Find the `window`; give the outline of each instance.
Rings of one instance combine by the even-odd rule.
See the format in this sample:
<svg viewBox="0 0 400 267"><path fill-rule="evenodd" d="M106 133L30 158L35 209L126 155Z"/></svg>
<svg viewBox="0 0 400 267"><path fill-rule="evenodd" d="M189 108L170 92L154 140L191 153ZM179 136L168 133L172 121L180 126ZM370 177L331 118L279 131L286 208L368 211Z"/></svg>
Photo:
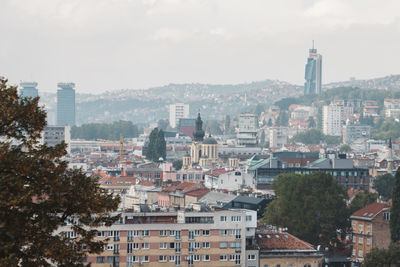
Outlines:
<svg viewBox="0 0 400 267"><path fill-rule="evenodd" d="M387 212L383 213L384 222L385 221L389 221L390 219L390 213L388 212Z"/></svg>
<svg viewBox="0 0 400 267"><path fill-rule="evenodd" d="M210 242L203 242L202 247L204 249L209 249L210 247Z"/></svg>
<svg viewBox="0 0 400 267"><path fill-rule="evenodd" d="M246 221L252 221L252 216L250 215L246 215Z"/></svg>
<svg viewBox="0 0 400 267"><path fill-rule="evenodd" d="M193 261L200 261L200 255L193 255Z"/></svg>
<svg viewBox="0 0 400 267"><path fill-rule="evenodd" d="M167 230L160 230L160 236L166 236L167 234Z"/></svg>
<svg viewBox="0 0 400 267"><path fill-rule="evenodd" d="M241 247L241 243L239 242L230 242L230 248L240 248Z"/></svg>
<svg viewBox="0 0 400 267"><path fill-rule="evenodd" d="M179 181L180 179L180 174L176 174L176 180Z"/></svg>
<svg viewBox="0 0 400 267"><path fill-rule="evenodd" d="M119 256L107 256L107 263L119 263Z"/></svg>
<svg viewBox="0 0 400 267"><path fill-rule="evenodd" d="M202 256L202 260L205 261L210 261L210 255L206 254Z"/></svg>
<svg viewBox="0 0 400 267"><path fill-rule="evenodd" d="M149 231L150 230L143 230L142 232L142 236L150 236Z"/></svg>
<svg viewBox="0 0 400 267"><path fill-rule="evenodd" d="M352 251L352 256L356 256L356 249L354 247Z"/></svg>
<svg viewBox="0 0 400 267"><path fill-rule="evenodd" d="M139 243L127 243L127 253L132 253L134 249L135 250L138 250L139 248Z"/></svg>
<svg viewBox="0 0 400 267"><path fill-rule="evenodd" d="M227 261L227 255L225 254L221 254L220 257L220 261Z"/></svg>
<svg viewBox="0 0 400 267"><path fill-rule="evenodd" d="M241 220L241 216L231 216L231 221L234 222L240 222Z"/></svg>
<svg viewBox="0 0 400 267"><path fill-rule="evenodd" d="M114 244L107 244L107 250L113 250L114 248Z"/></svg>
<svg viewBox="0 0 400 267"><path fill-rule="evenodd" d="M149 249L149 243L142 243L142 249Z"/></svg>
<svg viewBox="0 0 400 267"><path fill-rule="evenodd" d="M142 256L142 262L149 262L149 256Z"/></svg>
<svg viewBox="0 0 400 267"><path fill-rule="evenodd" d="M249 254L248 256L248 260L256 260L256 255L254 254Z"/></svg>
<svg viewBox="0 0 400 267"><path fill-rule="evenodd" d="M105 257L103 256L97 256L96 259L96 263L104 263L105 261Z"/></svg>
<svg viewBox="0 0 400 267"><path fill-rule="evenodd" d="M227 216L220 216L220 221L222 222L226 222L227 220Z"/></svg>
<svg viewBox="0 0 400 267"><path fill-rule="evenodd" d="M359 224L359 232L362 233L363 231L363 224Z"/></svg>
<svg viewBox="0 0 400 267"><path fill-rule="evenodd" d="M201 176L200 174L196 174L196 180L200 180Z"/></svg>
<svg viewBox="0 0 400 267"><path fill-rule="evenodd" d="M171 262L175 262L175 255L170 255L169 258L170 263Z"/></svg>
<svg viewBox="0 0 400 267"><path fill-rule="evenodd" d="M227 242L220 242L220 248L227 248L228 244Z"/></svg>
<svg viewBox="0 0 400 267"><path fill-rule="evenodd" d="M97 233L97 237L105 237L105 231L98 231Z"/></svg>
<svg viewBox="0 0 400 267"><path fill-rule="evenodd" d="M160 255L159 258L159 262L166 262L167 260L167 256L163 255Z"/></svg>
<svg viewBox="0 0 400 267"><path fill-rule="evenodd" d="M234 229L230 230L230 232L233 237L234 235L236 239L240 239L241 237L241 230L239 229Z"/></svg>
<svg viewBox="0 0 400 267"><path fill-rule="evenodd" d="M371 231L371 226L369 223L367 226L367 233L370 233Z"/></svg>
<svg viewBox="0 0 400 267"><path fill-rule="evenodd" d="M159 244L159 248L162 249L167 249L167 243L166 242L162 242L160 243Z"/></svg>
<svg viewBox="0 0 400 267"><path fill-rule="evenodd" d="M202 232L203 236L209 236L210 234L210 230L204 230L202 231L203 233Z"/></svg>
<svg viewBox="0 0 400 267"><path fill-rule="evenodd" d="M200 249L200 242L194 242L193 248L194 247L196 249Z"/></svg>
<svg viewBox="0 0 400 267"><path fill-rule="evenodd" d="M176 231L174 230L170 230L170 236L175 236L176 235Z"/></svg>
<svg viewBox="0 0 400 267"><path fill-rule="evenodd" d="M367 245L370 245L371 243L371 239L369 238L367 238Z"/></svg>
<svg viewBox="0 0 400 267"><path fill-rule="evenodd" d="M359 244L363 244L363 238L361 237L359 237L358 242Z"/></svg>
<svg viewBox="0 0 400 267"><path fill-rule="evenodd" d="M356 243L356 237L357 236L353 235L353 243Z"/></svg>
<svg viewBox="0 0 400 267"><path fill-rule="evenodd" d="M132 264L139 261L139 257L137 256L127 256L127 265L128 267L132 267L134 265Z"/></svg>
<svg viewBox="0 0 400 267"><path fill-rule="evenodd" d="M363 257L363 250L360 249L358 252L358 257Z"/></svg>
<svg viewBox="0 0 400 267"><path fill-rule="evenodd" d="M194 230L194 236L200 236L200 230Z"/></svg>
<svg viewBox="0 0 400 267"><path fill-rule="evenodd" d="M68 232L64 232L64 236L67 238L76 238L77 234L76 236L76 232L72 231L66 231Z"/></svg>
<svg viewBox="0 0 400 267"><path fill-rule="evenodd" d="M220 235L223 236L227 236L228 234L228 230L226 229L221 229L220 231Z"/></svg>

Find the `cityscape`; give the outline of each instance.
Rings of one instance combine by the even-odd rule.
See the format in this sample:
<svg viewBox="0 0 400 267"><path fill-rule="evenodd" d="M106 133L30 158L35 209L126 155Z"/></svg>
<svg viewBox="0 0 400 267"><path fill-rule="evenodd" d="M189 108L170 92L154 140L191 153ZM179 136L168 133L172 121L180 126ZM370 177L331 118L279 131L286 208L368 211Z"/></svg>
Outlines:
<svg viewBox="0 0 400 267"><path fill-rule="evenodd" d="M235 77L228 83L212 79L208 82L172 82L159 86L143 86L99 92L86 90L80 83L86 84L90 77L104 79L98 74L87 72L88 80L70 78L54 82L54 77L35 78L15 80L15 74L0 67L0 200L0 266L80 266L109 267L162 266L195 267L200 266L287 267L339 267L400 266L400 74L380 73L367 79L350 76L345 80L332 79L333 59L336 55L325 37L316 34L322 41L309 38L307 46L302 46L302 64L294 72L302 77L301 83L292 79L262 79L240 82ZM334 20L338 11L364 6L360 3L351 7L338 0L328 4L322 0L306 2L307 12L333 12L328 28L342 24ZM177 1L145 1L133 4L138 8L142 5L161 17L176 13L176 7L187 8L188 3ZM131 3L105 0L93 12L110 9L109 17L125 17L124 9L132 8ZM363 25L387 25L375 18L368 24L358 12L354 24L345 26L346 30ZM57 7L71 17L71 10L84 13L85 5L71 1L71 9L60 3ZM215 11L203 10L208 1L192 1L200 15L209 14L212 22ZM172 45L177 47L184 37L173 31ZM224 35L224 42L233 42L232 36L220 29L213 35ZM161 68L151 74L158 83L164 75ZM259 4L259 8L276 7L279 14L280 4ZM7 1L7 9L12 12L18 5ZM248 6L242 3L227 5L240 9ZM284 5L284 14L296 8ZM198 30L199 39L201 43L207 38ZM340 64L351 65L353 59L348 58ZM183 77L192 77L187 64L188 73L182 72ZM83 30L89 21L79 20ZM318 19L322 24L327 22L319 14ZM49 16L49 21L64 20ZM188 18L188 25L198 18ZM229 13L226 7L218 11ZM164 34L155 41L162 42Z"/></svg>

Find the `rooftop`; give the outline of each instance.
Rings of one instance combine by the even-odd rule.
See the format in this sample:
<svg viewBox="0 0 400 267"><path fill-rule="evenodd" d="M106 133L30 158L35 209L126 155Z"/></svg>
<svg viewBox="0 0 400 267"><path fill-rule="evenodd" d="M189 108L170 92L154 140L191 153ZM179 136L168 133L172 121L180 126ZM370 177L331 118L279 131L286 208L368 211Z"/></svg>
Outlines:
<svg viewBox="0 0 400 267"><path fill-rule="evenodd" d="M356 217L368 219L372 219L373 218L378 214L384 210L389 210L390 208L390 206L388 204L384 203L373 203L357 211L352 214L351 218Z"/></svg>
<svg viewBox="0 0 400 267"><path fill-rule="evenodd" d="M269 230L271 231L264 231L256 236L260 250L303 250L316 251L314 247L310 244L286 232L280 232Z"/></svg>

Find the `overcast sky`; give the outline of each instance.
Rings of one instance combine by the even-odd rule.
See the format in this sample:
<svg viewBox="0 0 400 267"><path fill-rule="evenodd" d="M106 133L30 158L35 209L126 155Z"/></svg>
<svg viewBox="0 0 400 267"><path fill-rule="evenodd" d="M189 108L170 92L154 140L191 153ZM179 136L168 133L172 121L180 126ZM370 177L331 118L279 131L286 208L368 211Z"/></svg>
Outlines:
<svg viewBox="0 0 400 267"><path fill-rule="evenodd" d="M0 0L0 75L7 76L12 83L17 83L21 80L33 80L39 83L38 90L55 92L57 82L75 82L77 91L92 93L128 88L137 89L173 83L198 82L207 83L237 83L268 79L277 79L303 85L304 68L311 40L315 40L316 47L323 56L323 82L346 80L353 76L359 79L370 78L400 73L400 0L189 0Z"/></svg>

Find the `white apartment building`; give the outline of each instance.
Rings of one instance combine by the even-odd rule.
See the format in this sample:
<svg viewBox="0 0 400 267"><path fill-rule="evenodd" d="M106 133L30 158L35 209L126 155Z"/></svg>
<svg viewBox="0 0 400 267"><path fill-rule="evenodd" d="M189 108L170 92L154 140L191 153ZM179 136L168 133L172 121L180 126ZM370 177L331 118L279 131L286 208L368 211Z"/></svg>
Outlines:
<svg viewBox="0 0 400 267"><path fill-rule="evenodd" d="M51 147L57 145L62 143L60 142L64 142L68 145L66 149L69 154L71 151L71 147L70 142L71 144L70 126L46 126L43 131L42 134L42 143L47 145Z"/></svg>
<svg viewBox="0 0 400 267"><path fill-rule="evenodd" d="M178 126L179 120L179 119L184 118L189 118L189 104L179 103L175 103L177 104L171 104L170 107L169 121L172 128L176 128Z"/></svg>
<svg viewBox="0 0 400 267"><path fill-rule="evenodd" d="M254 113L241 113L239 117L239 127L237 135L238 143L239 145L248 146L256 146L257 144L257 134L258 130L257 121L257 117Z"/></svg>
<svg viewBox="0 0 400 267"><path fill-rule="evenodd" d="M346 118L353 114L353 108L351 107L347 107L343 105L339 104L329 104L331 105L324 106L323 109L323 116L322 120L323 128L323 133L326 135L337 136L341 136L342 134L342 127Z"/></svg>
<svg viewBox="0 0 400 267"><path fill-rule="evenodd" d="M289 131L288 127L271 127L269 130L269 135L270 147L277 148L282 148L288 141L288 133Z"/></svg>

